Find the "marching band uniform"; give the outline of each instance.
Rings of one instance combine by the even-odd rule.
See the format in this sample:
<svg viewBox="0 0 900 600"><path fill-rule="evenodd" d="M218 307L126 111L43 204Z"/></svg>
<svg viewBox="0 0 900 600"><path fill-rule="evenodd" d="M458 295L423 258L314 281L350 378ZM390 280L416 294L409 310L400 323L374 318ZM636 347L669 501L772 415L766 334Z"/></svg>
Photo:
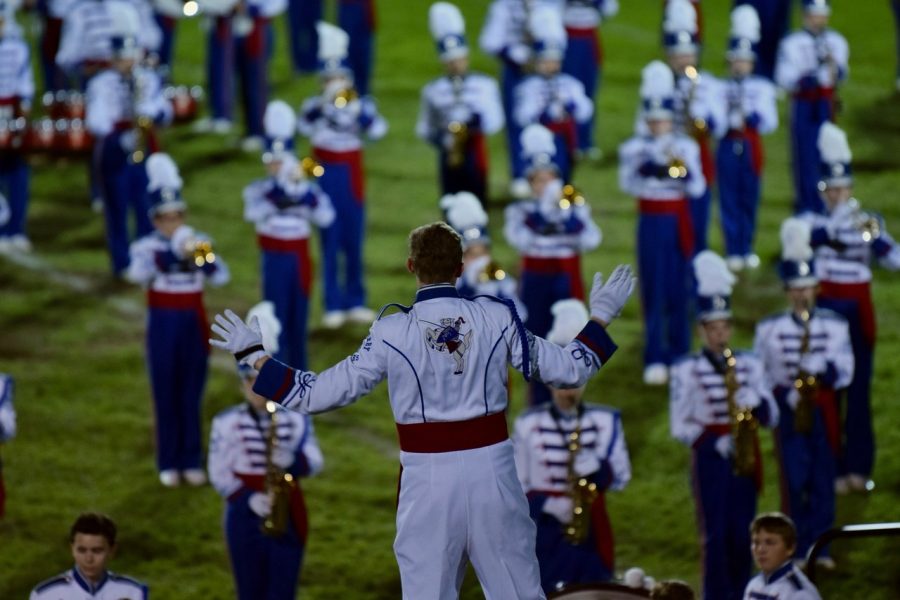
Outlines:
<svg viewBox="0 0 900 600"><path fill-rule="evenodd" d="M759 19L751 6L741 6L732 11L732 30L727 57L731 64L732 76L717 86L719 97L714 103L727 107L724 134L719 141L716 159L717 171L722 175L719 180L720 211L727 262L731 269L737 271L745 267L756 268L759 264L759 258L753 251L757 211L760 199L763 162L763 150L760 136L770 133L776 129L778 122L775 88L768 79L739 71L744 68L744 61L755 61L755 45L759 38Z"/></svg>
<svg viewBox="0 0 900 600"><path fill-rule="evenodd" d="M835 506L835 454L838 449L839 426L835 391L846 387L852 379L854 362L847 321L837 313L810 305L807 309L808 319L805 324L795 309L776 314L757 324L754 350L762 360L781 416L776 432L776 449L781 466L783 511L794 521L797 531L796 554L804 558L811 544L833 526ZM810 261L813 252L809 245L809 225L797 219L790 219L782 225L783 260L780 269L786 288L813 288L818 285ZM812 428L807 431L796 425L795 416L799 396L795 386L801 371L816 376L816 388L813 410Z"/></svg>
<svg viewBox="0 0 900 600"><path fill-rule="evenodd" d="M267 455L272 416L264 409L260 410L248 401L222 411L213 419L210 436L208 467L211 484L226 501L224 523L225 533L239 600L292 600L295 596L308 530L307 512L303 492L298 482L299 478L314 475L323 468L323 457L314 432L311 418L292 411L280 409L275 412L274 445ZM271 468L291 474L292 478L287 500L289 506L286 532L280 535L268 535L261 530L264 519L271 514L272 506L267 490L267 477ZM252 369L242 368L241 377L255 378L256 374Z"/></svg>
<svg viewBox="0 0 900 600"><path fill-rule="evenodd" d="M49 579L37 585L30 594L30 600L147 600L149 596L147 585L130 577L117 574L110 571L105 572L105 578L95 585L80 573L77 567L73 568L55 577Z"/></svg>
<svg viewBox="0 0 900 600"><path fill-rule="evenodd" d="M562 71L576 78L582 85L587 96L593 106L601 80L604 57L601 43L600 26L603 21L617 15L619 8L618 0L564 0L563 19L567 40L566 50L562 65ZM577 124L578 149L583 153L597 153L594 137L595 114L593 112L585 122Z"/></svg>
<svg viewBox="0 0 900 600"><path fill-rule="evenodd" d="M95 138L93 161L94 171L98 174L106 224L106 235L113 273L118 276L124 273L129 263L128 210L133 211L136 224L136 238L147 234L153 229L146 213L148 209L144 197L147 181L143 164L135 159L135 153L152 153L159 147L151 130L144 135L138 134L138 120L148 119L153 123L168 123L172 117L172 106L163 96L159 76L154 71L134 65L126 75L114 68L107 68L93 77L88 85L86 96L86 128ZM140 55L134 39L129 32L114 36L112 42L116 55L125 59L137 59ZM146 142L147 148L137 146ZM121 25L127 29L131 25Z"/></svg>
<svg viewBox="0 0 900 600"><path fill-rule="evenodd" d="M574 77L560 71L566 45L566 35L559 9L547 6L539 6L531 10L529 27L534 43L533 57L536 74L526 77L514 90L513 114L518 126L524 129L528 124L539 123L553 132L556 146L555 162L559 169L561 179L566 183L571 183L578 146L578 126L586 124L593 113L593 101L585 94L584 85Z"/></svg>
<svg viewBox="0 0 900 600"><path fill-rule="evenodd" d="M471 192L487 206L488 178L488 150L485 137L498 131L505 125L498 85L490 76L468 72L468 48L464 35L464 21L458 8L446 2L439 2L432 5L429 12L429 26L448 74L428 83L422 90L420 109L416 126L416 136L434 145L438 150L441 195L465 191ZM464 126L461 134L454 134L452 127Z"/></svg>
<svg viewBox="0 0 900 600"><path fill-rule="evenodd" d="M290 35L290 53L291 61L294 71L301 73L310 73L315 72L317 65L317 58L318 38L315 24L323 18L323 0L288 0L286 24Z"/></svg>
<svg viewBox="0 0 900 600"><path fill-rule="evenodd" d="M338 0L337 7L337 25L350 36L347 57L347 64L352 73L355 86L360 95L365 96L370 94L370 79L374 60L376 20L375 0Z"/></svg>
<svg viewBox="0 0 900 600"><path fill-rule="evenodd" d="M840 33L826 28L820 31L805 28L787 36L780 44L775 72L775 82L792 96L791 109L791 138L795 195L794 211L798 214L808 211L823 212L824 208L818 190L818 173L820 158L817 146L817 138L820 126L827 121L833 120L835 113L835 97L837 86L847 78L849 53L847 41ZM805 15L830 15L830 9L826 0L803 0Z"/></svg>
<svg viewBox="0 0 900 600"><path fill-rule="evenodd" d="M754 73L770 80L774 80L776 58L779 44L788 31L791 13L792 0L735 0L735 6L746 5L752 6L756 11L761 22L760 39L756 49L757 59L754 66Z"/></svg>
<svg viewBox="0 0 900 600"><path fill-rule="evenodd" d="M9 122L24 117L29 113L34 93L34 86L28 45L22 37L12 34L8 15L0 15L0 120ZM29 193L30 168L20 148L0 149L0 194L6 198L8 211L0 210L0 214L7 212L5 219L0 216L0 251L12 247L27 251L31 246L25 232ZM0 0L0 8L5 3Z"/></svg>
<svg viewBox="0 0 900 600"><path fill-rule="evenodd" d="M322 249L325 315L322 322L328 327L339 327L347 319L369 323L373 317L372 311L366 307L366 295L363 279L362 251L365 228L365 199L362 154L363 137L376 141L387 133L387 123L378 112L373 99L367 96L356 98L350 72L345 61L348 41L346 33L329 24L319 22L319 55L323 92L304 101L299 112L298 127L300 134L310 139L314 158L323 166L324 172L318 183L330 198L338 217L330 226L320 229Z"/></svg>
<svg viewBox="0 0 900 600"><path fill-rule="evenodd" d="M843 443L838 462L838 475L851 477L854 489L864 489L874 465L875 447L870 405L870 392L876 334L875 313L871 298L872 262L892 271L900 271L900 247L885 229L878 216L861 212L857 203L853 198L828 204L828 214L807 213L801 216L812 226L812 245L815 250L816 275L820 282L819 306L830 309L844 316L848 320L855 363L853 378L847 391ZM825 188L841 188L848 193L852 184L850 148L842 131L829 122L821 127L818 144L822 162L820 167ZM873 226L865 224L870 219L874 221Z"/></svg>
<svg viewBox="0 0 900 600"><path fill-rule="evenodd" d="M743 600L821 600L819 593L800 568L793 563L793 561L789 561L767 577L764 573L757 574L748 584L743 596Z"/></svg>
<svg viewBox="0 0 900 600"><path fill-rule="evenodd" d="M637 247L644 326L644 382L652 384L664 384L668 376L667 367L679 356L690 350L688 299L691 295L691 280L688 264L696 249L688 198L701 196L706 185L701 168L699 147L693 139L681 133L671 132L654 135L637 135L626 141L619 149L619 188L638 199L638 242ZM644 68L641 95L643 103L642 120L672 120L674 79L670 68L657 60Z"/></svg>
<svg viewBox="0 0 900 600"><path fill-rule="evenodd" d="M14 382L13 378L9 375L0 373L0 445L1 445L16 436L16 414L13 402ZM3 469L2 460L0 460L0 520L4 516L5 512L6 492L3 475Z"/></svg>
<svg viewBox="0 0 900 600"><path fill-rule="evenodd" d="M604 406L583 403L580 398L570 408L551 403L529 409L516 419L513 436L517 473L528 500L531 516L537 527L536 551L541 571L542 587L547 594L568 584L595 583L612 579L614 570L614 546L612 530L605 504L605 491L623 489L631 478L631 467L619 410ZM561 345L567 343L589 317L581 300L562 300L554 305L554 327L547 339ZM596 486L595 498L584 508L589 516L586 520L587 531L583 540L573 542L564 535L566 527L574 519L572 494L578 493L573 479L585 478ZM578 441L578 449L573 453L570 446L574 433ZM574 322L563 325L574 316Z"/></svg>
<svg viewBox="0 0 900 600"><path fill-rule="evenodd" d="M54 92L66 88L66 74L55 61L60 45L64 21L72 8L79 0L46 0L41 8L44 19L43 29L40 42L41 54L40 60L44 79L44 90Z"/></svg>
<svg viewBox="0 0 900 600"><path fill-rule="evenodd" d="M565 349L527 332L509 305L490 298L462 299L451 283L421 286L412 306L375 321L358 352L321 373L297 371L273 359L263 364L253 391L307 415L351 404L387 377L391 403L399 434L402 466L394 547L401 573L403 598L457 598L465 561L471 558L487 597L530 599L543 598L534 550L535 527L528 515L528 506L517 479L512 445L508 438L505 416L507 405L507 363L528 376L532 372L548 384L563 387L581 386L611 355L616 347L603 327L591 320ZM241 362L253 364L263 356L255 332L229 311L230 322L219 314L212 330L225 339L212 342L235 353ZM633 284L628 267L619 267L604 287L596 279L591 312L608 323L618 313ZM616 298L613 315L600 308L606 298Z"/></svg>
<svg viewBox="0 0 900 600"><path fill-rule="evenodd" d="M308 309L313 277L313 270L308 245L312 224L327 228L333 221L336 215L329 199L314 180L295 179L300 166L291 152L296 128L296 116L285 102L274 101L266 108L265 123L269 148L263 158L268 166L277 162L279 172L251 183L244 190L244 219L255 224L258 244L261 250L261 266L263 297L273 303L276 317L281 325L276 358L305 369Z"/></svg>
<svg viewBox="0 0 900 600"><path fill-rule="evenodd" d="M682 358L672 366L670 386L670 423L672 436L692 449L691 483L694 495L702 549L703 597L710 600L740 599L751 573L750 535L749 526L756 513L756 497L761 481L761 459L755 431L752 438L755 467L752 473L740 474L735 473L735 437L726 378L730 368L738 384L732 399L736 410L751 410L756 421L765 427L778 423L778 409L766 384L764 365L757 356L749 352L738 351L731 354L732 364L722 349L706 346L701 351ZM697 255L694 264L699 286L698 319L702 328L713 322L731 319L729 296L734 278L721 258L709 250Z"/></svg>
<svg viewBox="0 0 900 600"><path fill-rule="evenodd" d="M157 230L135 241L130 247L131 261L127 273L128 280L147 288L147 359L156 416L157 464L163 485L177 485L179 470L191 484L203 484L201 436L201 404L208 366L207 324L203 302L204 283L220 286L228 282L231 277L226 264L217 256L211 261L208 255L201 260L192 255L190 246L208 237L181 223L168 238L156 220L173 213L184 213L186 206L180 195L181 181L174 164L167 155L158 153L148 158L150 209Z"/></svg>
<svg viewBox="0 0 900 600"><path fill-rule="evenodd" d="M240 78L240 88L245 130L245 149L261 148L264 134L263 117L268 100L269 87L268 78L268 61L271 54L272 37L271 20L284 12L287 6L287 0L247 0L246 5L246 23L253 26L244 31L239 27L233 29L235 49L234 51L235 67Z"/></svg>

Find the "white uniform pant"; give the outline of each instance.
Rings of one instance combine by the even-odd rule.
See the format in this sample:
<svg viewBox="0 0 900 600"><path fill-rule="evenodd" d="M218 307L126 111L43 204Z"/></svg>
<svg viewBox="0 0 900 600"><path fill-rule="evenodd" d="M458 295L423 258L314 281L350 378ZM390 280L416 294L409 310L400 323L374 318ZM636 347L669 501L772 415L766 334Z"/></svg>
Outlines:
<svg viewBox="0 0 900 600"><path fill-rule="evenodd" d="M544 599L535 551L536 528L529 514L529 507L516 474L512 442L508 440L491 446L477 449L433 454L401 452L402 473L397 516L397 532L394 548L400 571L404 600L457 600L468 560L472 563L485 594L486 600L527 600Z"/></svg>

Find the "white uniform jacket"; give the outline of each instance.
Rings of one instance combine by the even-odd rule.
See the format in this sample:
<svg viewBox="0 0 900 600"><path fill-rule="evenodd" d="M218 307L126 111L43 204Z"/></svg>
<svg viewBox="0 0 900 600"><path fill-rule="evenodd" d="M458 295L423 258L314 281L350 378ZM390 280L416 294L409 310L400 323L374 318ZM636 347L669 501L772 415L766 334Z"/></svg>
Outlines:
<svg viewBox="0 0 900 600"><path fill-rule="evenodd" d="M715 103L725 107L725 126L717 129L716 134L721 138L731 130L741 131L746 127L752 127L759 133L764 135L776 131L778 124L778 115L775 86L766 78L752 75L741 79L732 78L721 81L716 90Z"/></svg>
<svg viewBox="0 0 900 600"><path fill-rule="evenodd" d="M631 138L622 144L619 149L619 184L622 191L637 198L647 200L671 200L702 196L706 188L706 181L701 168L699 147L696 141L686 135L678 134L668 134L657 137L639 135ZM686 169L687 175L682 178L673 178L662 174L673 161L680 161Z"/></svg>
<svg viewBox="0 0 900 600"><path fill-rule="evenodd" d="M591 217L590 207L586 204L572 205L565 209L559 208L558 201L523 200L510 205L505 209L504 236L509 244L524 256L544 258L568 258L592 250L601 244L602 232Z"/></svg>
<svg viewBox="0 0 900 600"><path fill-rule="evenodd" d="M768 576L760 573L750 580L744 592L743 600L822 600L818 591L801 570L790 561Z"/></svg>
<svg viewBox="0 0 900 600"><path fill-rule="evenodd" d="M362 147L364 137L372 141L380 139L387 133L388 124L378 112L374 101L369 97L360 98L350 102L342 108L338 108L323 96L319 95L306 99L300 108L297 125L298 132L309 139L314 148L335 152L346 152L358 150Z"/></svg>
<svg viewBox="0 0 900 600"><path fill-rule="evenodd" d="M525 493L536 492L560 495L567 493L571 489L567 478L570 455L567 440L578 424L580 428L581 453L595 458L599 470L595 472L601 489L622 490L631 479L631 467L619 410L599 405L584 404L577 415L564 415L551 405L539 406L526 411L515 420L513 439L517 471Z"/></svg>
<svg viewBox="0 0 900 600"><path fill-rule="evenodd" d="M768 317L757 324L753 350L763 362L770 388L789 388L793 385L799 368L801 343L804 331L802 323L791 310ZM809 324L809 354L821 354L826 360L827 370L819 379L829 387L837 390L848 386L853 377L854 361L847 322L844 317L830 310L817 308L811 314Z"/></svg>
<svg viewBox="0 0 900 600"><path fill-rule="evenodd" d="M11 376L4 374L0 374L0 442L4 442L14 437L16 433L16 414L13 402L14 388L14 382Z"/></svg>
<svg viewBox="0 0 900 600"><path fill-rule="evenodd" d="M22 38L5 34L0 39L0 100L16 99L21 108L26 109L30 107L34 95L35 89L30 60L30 54L28 44ZM0 106L0 118L10 118L14 116L10 109L9 114L5 114L7 106ZM11 110L16 108L10 105Z"/></svg>
<svg viewBox="0 0 900 600"><path fill-rule="evenodd" d="M469 124L476 123L479 131L487 135L495 133L504 126L504 117L498 85L492 77L478 73L469 73L462 78L461 84L457 89L449 76L445 76L429 82L422 90L420 108L416 125L416 136L437 145L442 145L449 124L455 121Z"/></svg>
<svg viewBox="0 0 900 600"><path fill-rule="evenodd" d="M775 69L775 82L788 92L796 92L813 87L831 88L847 78L849 70L849 49L846 39L838 32L828 29L817 36L806 30L796 31L783 38L779 46ZM830 67L826 60L830 56L835 67Z"/></svg>
<svg viewBox="0 0 900 600"><path fill-rule="evenodd" d="M106 61L112 58L111 39L114 35L114 24L108 8L111 4L122 5L124 9L133 11L140 26L137 36L137 45L148 52L156 52L159 48L163 37L156 22L150 2L143 0L79 0L72 4L68 12L63 16L64 20L59 47L55 59L60 68L67 70L80 66L84 61Z"/></svg>
<svg viewBox="0 0 900 600"><path fill-rule="evenodd" d="M563 22L566 28L579 29L593 29L599 26L602 20L615 16L619 10L619 0L557 0L562 4L563 14Z"/></svg>
<svg viewBox="0 0 900 600"><path fill-rule="evenodd" d="M245 487L245 477L257 478L266 476L266 440L270 425L270 417L266 411L257 412L247 402L220 412L212 421L208 461L208 471L211 484L222 497L228 499ZM324 463L310 417L279 408L276 414L276 442L273 457L277 464L296 477L310 476L320 472Z"/></svg>
<svg viewBox="0 0 900 600"><path fill-rule="evenodd" d="M230 279L230 274L226 263L217 254L215 262L206 264L202 269L195 266L192 257L180 258L173 250L172 241L156 231L133 242L130 247L130 263L126 273L126 278L133 283L139 284L151 291L176 294L188 294L202 292L205 281L216 287L226 284ZM210 239L202 233L197 233L196 239Z"/></svg>
<svg viewBox="0 0 900 600"><path fill-rule="evenodd" d="M157 123L166 124L171 121L173 114L171 103L164 97L160 78L154 71L140 67L134 67L131 78L127 78L117 71L109 69L103 71L92 78L87 86L86 99L86 114L85 125L92 135L100 137L110 134L120 123L129 121L141 116L148 117Z"/></svg>
<svg viewBox="0 0 900 600"><path fill-rule="evenodd" d="M146 600L148 596L148 589L146 585L129 577L107 572L104 579L96 585L92 585L87 579L82 576L76 568L72 569L41 583L32 590L29 600Z"/></svg>
<svg viewBox="0 0 900 600"><path fill-rule="evenodd" d="M528 23L530 11L536 6L548 5L556 9L561 10L558 0L494 0L489 7L489 11L479 37L479 46L485 53L522 66L530 60L532 51L529 40Z"/></svg>
<svg viewBox="0 0 900 600"><path fill-rule="evenodd" d="M517 125L524 127L533 123L551 124L571 119L578 123L586 123L594 113L593 101L586 95L583 83L566 73L559 73L551 77L532 75L523 80L514 90L514 115Z"/></svg>
<svg viewBox="0 0 900 600"><path fill-rule="evenodd" d="M727 401L724 377L714 366L706 350L682 358L672 366L670 377L670 429L672 437L689 446L694 446L706 432L717 437L720 430L730 424L730 416ZM773 427L778 423L779 411L766 381L763 363L757 356L749 352L737 351L736 375L740 386L737 395L738 404L752 408L762 425ZM747 395L741 403L741 394Z"/></svg>
<svg viewBox="0 0 900 600"><path fill-rule="evenodd" d="M297 240L309 238L311 231L310 222L319 227L328 227L335 219L335 212L329 197L315 182L302 181L292 185L280 185L271 177L251 182L243 191L245 220L254 223L258 235L281 240Z"/></svg>

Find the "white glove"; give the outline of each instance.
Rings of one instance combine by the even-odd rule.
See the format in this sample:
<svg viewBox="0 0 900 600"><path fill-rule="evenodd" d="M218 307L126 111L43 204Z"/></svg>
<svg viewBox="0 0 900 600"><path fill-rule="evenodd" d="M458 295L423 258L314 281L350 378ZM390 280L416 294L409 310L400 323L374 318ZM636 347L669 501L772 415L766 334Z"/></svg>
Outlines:
<svg viewBox="0 0 900 600"><path fill-rule="evenodd" d="M760 405L760 397L755 391L747 387L742 387L737 390L735 397L735 403L741 408L753 409Z"/></svg>
<svg viewBox="0 0 900 600"><path fill-rule="evenodd" d="M811 374L817 375L825 373L827 369L827 362L824 355L817 353L806 353L801 359L799 365L799 369Z"/></svg>
<svg viewBox="0 0 900 600"><path fill-rule="evenodd" d="M728 459L733 454L734 448L734 444L731 435L722 435L715 441L715 448L722 458Z"/></svg>
<svg viewBox="0 0 900 600"><path fill-rule="evenodd" d="M551 102L547 107L546 111L549 118L554 121L562 121L567 115L564 103L558 99L557 101Z"/></svg>
<svg viewBox="0 0 900 600"><path fill-rule="evenodd" d="M785 398L786 402L792 410L796 410L796 408L799 402L800 398L799 392L796 388L792 386L788 391Z"/></svg>
<svg viewBox="0 0 900 600"><path fill-rule="evenodd" d="M272 458L273 463L278 467L282 469L287 469L294 463L295 455L291 450L276 447L273 453Z"/></svg>
<svg viewBox="0 0 900 600"><path fill-rule="evenodd" d="M602 273L595 273L590 295L590 311L591 317L600 319L608 324L620 314L622 308L633 291L636 279L632 274L631 265L618 265L608 280L604 285Z"/></svg>
<svg viewBox="0 0 900 600"><path fill-rule="evenodd" d="M510 60L520 65L523 65L528 62L531 56L531 49L525 44L518 43L508 47L507 54Z"/></svg>
<svg viewBox="0 0 900 600"><path fill-rule="evenodd" d="M830 66L827 63L820 66L817 70L817 79L819 83L822 87L832 87L834 84L834 80L832 70Z"/></svg>
<svg viewBox="0 0 900 600"><path fill-rule="evenodd" d="M189 250L189 245L191 245L195 238L195 231L192 227L185 225L181 225L174 231L171 239L172 249L173 253L180 259L185 258Z"/></svg>
<svg viewBox="0 0 900 600"><path fill-rule="evenodd" d="M136 149L137 143L137 136L134 130L130 129L129 130L122 132L119 137L119 147L125 152L130 154Z"/></svg>
<svg viewBox="0 0 900 600"><path fill-rule="evenodd" d="M594 473L599 470L601 465L599 460L595 455L583 450L576 455L574 466L574 471L578 476L583 477Z"/></svg>
<svg viewBox="0 0 900 600"><path fill-rule="evenodd" d="M731 110L728 117L729 127L736 130L741 130L745 127L744 116L742 115L742 111L736 110Z"/></svg>
<svg viewBox="0 0 900 600"><path fill-rule="evenodd" d="M213 338L209 340L210 344L226 350L234 354L239 363L253 367L258 360L267 355L262 344L262 335L257 317L252 317L248 327L238 315L226 308L224 315L218 313L211 328L214 333L220 336L221 340Z"/></svg>
<svg viewBox="0 0 900 600"><path fill-rule="evenodd" d="M268 517L271 513L271 500L268 495L260 492L255 492L248 498L248 506L256 515L262 518Z"/></svg>
<svg viewBox="0 0 900 600"><path fill-rule="evenodd" d="M571 521L573 506L573 502L571 498L567 496L554 496L546 498L543 508L543 512L550 514L561 523L566 524Z"/></svg>

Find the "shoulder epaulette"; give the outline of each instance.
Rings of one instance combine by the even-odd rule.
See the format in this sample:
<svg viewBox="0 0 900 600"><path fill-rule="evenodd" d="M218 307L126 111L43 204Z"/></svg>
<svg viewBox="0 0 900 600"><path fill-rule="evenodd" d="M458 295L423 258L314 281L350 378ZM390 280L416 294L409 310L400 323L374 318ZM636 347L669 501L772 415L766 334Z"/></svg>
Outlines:
<svg viewBox="0 0 900 600"><path fill-rule="evenodd" d="M411 308L410 306L406 306L398 303L390 303L383 306L380 311L376 320L377 321L381 319L390 308L397 308L405 314L410 312Z"/></svg>
<svg viewBox="0 0 900 600"><path fill-rule="evenodd" d="M803 584L797 574L792 572L788 574L787 578L798 591L803 589Z"/></svg>
<svg viewBox="0 0 900 600"><path fill-rule="evenodd" d="M53 586L63 584L67 584L70 580L68 574L60 574L45 581L37 585L34 589L34 591L39 593Z"/></svg>

